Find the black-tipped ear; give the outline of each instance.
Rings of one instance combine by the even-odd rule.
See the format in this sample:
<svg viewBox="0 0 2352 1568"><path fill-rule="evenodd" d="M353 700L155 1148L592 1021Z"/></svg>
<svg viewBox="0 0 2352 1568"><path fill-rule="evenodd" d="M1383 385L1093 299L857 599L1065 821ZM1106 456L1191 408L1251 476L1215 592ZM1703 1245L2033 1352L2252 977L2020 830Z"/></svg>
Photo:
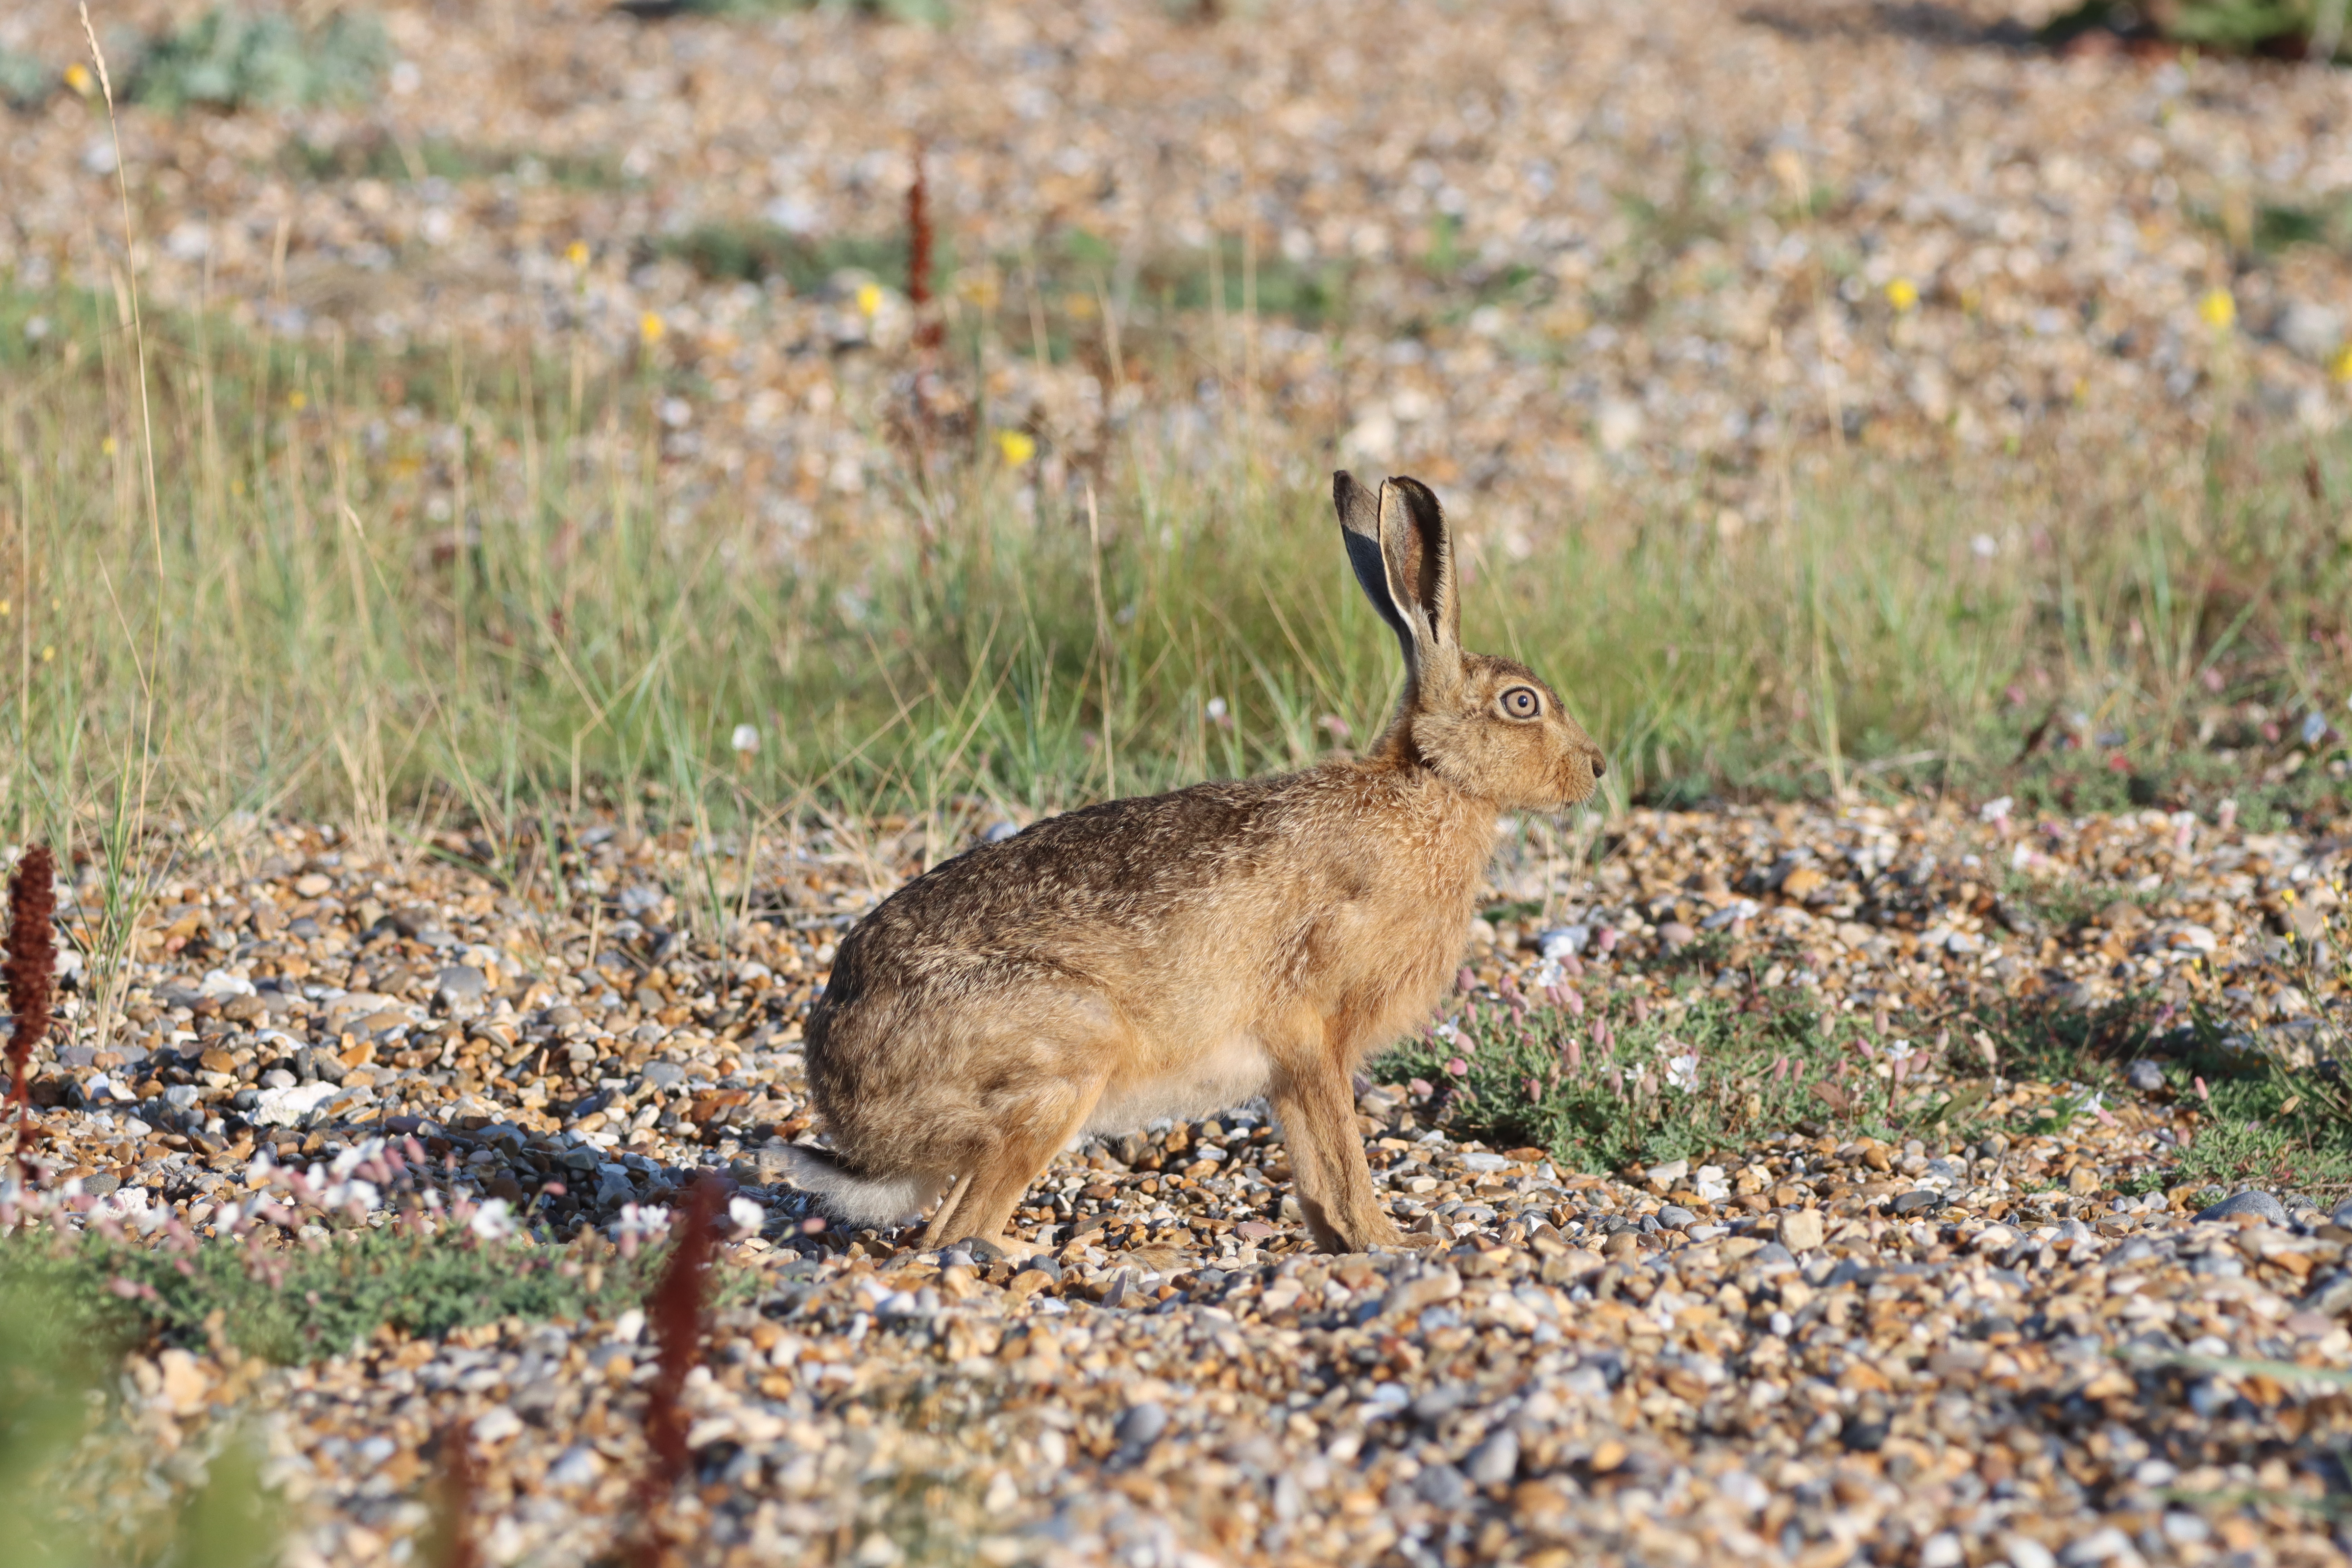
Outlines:
<svg viewBox="0 0 2352 1568"><path fill-rule="evenodd" d="M1433 648L1459 648L1459 603L1449 536L1437 498L1423 483L1408 477L1393 477L1383 484L1380 499L1380 536L1391 596L1418 637L1426 637Z"/></svg>
<svg viewBox="0 0 2352 1568"><path fill-rule="evenodd" d="M1344 470L1334 473L1332 489L1334 505L1343 530L1343 539L1349 563L1367 598L1399 638L1409 664L1413 658L1412 632L1392 593L1381 542L1379 497L1357 482L1351 474Z"/></svg>

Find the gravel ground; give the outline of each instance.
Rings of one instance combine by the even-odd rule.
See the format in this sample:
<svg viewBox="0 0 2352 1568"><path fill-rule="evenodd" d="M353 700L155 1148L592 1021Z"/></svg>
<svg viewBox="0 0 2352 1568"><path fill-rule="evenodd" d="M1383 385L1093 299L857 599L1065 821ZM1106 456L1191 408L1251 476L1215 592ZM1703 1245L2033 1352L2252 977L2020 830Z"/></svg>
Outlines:
<svg viewBox="0 0 2352 1568"><path fill-rule="evenodd" d="M817 529L902 522L892 431L921 359L899 276L847 271L793 287L705 279L662 249L702 224L765 225L816 247L901 236L912 146L925 142L940 240L959 260L944 308L957 327L982 326L978 369L952 363L923 384L936 419L975 416L1029 434L1045 483L1073 483L1123 427L1148 426L1181 454L1253 419L1440 485L1466 527L1509 548L1558 523L1561 492L1671 494L1732 532L1778 515L1789 463L1846 443L1899 455L2040 448L2160 454L2199 444L2219 408L2241 403L2289 427L2339 423L2352 380L2352 252L2326 230L2352 189L2352 142L2336 75L2269 62L2038 51L2018 41L2044 6L1706 4L1281 5L1205 26L1158 0L958 7L947 28L877 22L837 5L778 16L633 20L593 0L506 0L476 7L380 6L398 61L376 102L297 111L125 112L122 142L151 299L215 305L287 336L434 346L450 338L602 364L642 354L667 374L667 449L679 507L756 505L782 551ZM101 107L64 89L0 119L0 277L117 289L114 153ZM0 44L58 72L85 52L70 7L45 5L0 18ZM422 468L383 499L396 516L441 511L456 496L442 430L396 428ZM123 76L136 33L196 6L150 0L102 8ZM1284 316L1308 284L1342 291L1336 320ZM1223 240L1228 310L1204 309L1211 243ZM1185 284L1181 322L1160 311L1160 283Z"/></svg>
<svg viewBox="0 0 2352 1568"><path fill-rule="evenodd" d="M699 1481L677 1505L693 1562L1700 1562L1726 1555L1802 1563L2334 1563L2352 1352L2351 1215L2329 1193L2276 1189L2201 1214L2197 1186L2152 1183L2211 1121L2175 1073L2086 1100L2076 1087L1995 1079L1967 1144L1770 1132L1738 1153L1593 1175L1430 1130L1412 1085L1369 1084L1359 1100L1381 1184L1414 1227L1454 1238L1449 1251L1341 1258L1307 1253L1262 1106L1060 1155L1013 1228L1047 1250L1034 1266L814 1229L766 1150L810 1132L795 1039L840 931L926 853L919 827L766 843L721 957L681 932L691 843L592 829L503 888L463 863L492 847L456 836L388 859L323 830L276 826L206 849L148 921L110 1048L41 1048L45 1193L11 1192L18 1224L218 1234L272 1200L309 1226L390 1223L378 1142L448 1161L436 1212L488 1233L536 1197L541 1245L583 1260L659 1232L675 1192L703 1172L737 1184L739 1298L719 1314L688 1396ZM1526 846L1497 861L1497 900L1548 899L1558 924L1478 930L1462 979L1477 996L1553 984L1601 1006L1687 1007L1675 950L1720 939L1725 994L1768 982L1833 1011L1948 1017L2012 996L2090 1007L2117 986L2211 1008L2242 1046L2308 1063L2339 1054L2352 999L2336 971L2348 826L2266 836L2162 814L2028 823L1924 805L1631 816L1593 870ZM393 1335L293 1370L196 1345L133 1359L107 1452L168 1486L242 1423L261 1422L271 1478L299 1503L298 1563L410 1561L445 1427L467 1421L481 1464L471 1527L489 1562L587 1563L610 1546L642 1463L643 1321L492 1324L436 1343ZM2033 928L2026 895L2085 912ZM86 872L68 924L100 894ZM96 999L68 998L86 1038Z"/></svg>

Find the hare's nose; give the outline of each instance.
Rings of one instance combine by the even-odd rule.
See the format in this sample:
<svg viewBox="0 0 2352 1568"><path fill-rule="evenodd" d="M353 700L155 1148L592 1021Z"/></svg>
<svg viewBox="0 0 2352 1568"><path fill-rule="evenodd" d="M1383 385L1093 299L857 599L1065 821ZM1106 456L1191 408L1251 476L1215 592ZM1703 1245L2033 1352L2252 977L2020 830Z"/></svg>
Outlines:
<svg viewBox="0 0 2352 1568"><path fill-rule="evenodd" d="M1593 777L1597 780L1605 775L1605 761L1601 753L1596 752L1591 755L1591 763Z"/></svg>

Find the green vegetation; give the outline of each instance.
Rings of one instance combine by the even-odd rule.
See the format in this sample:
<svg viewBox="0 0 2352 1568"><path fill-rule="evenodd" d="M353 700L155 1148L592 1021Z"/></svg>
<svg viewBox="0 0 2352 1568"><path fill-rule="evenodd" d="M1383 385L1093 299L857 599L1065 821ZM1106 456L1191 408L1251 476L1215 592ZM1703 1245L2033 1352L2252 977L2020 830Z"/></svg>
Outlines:
<svg viewBox="0 0 2352 1568"><path fill-rule="evenodd" d="M0 47L0 103L21 110L28 110L36 106L57 88L58 76L34 58Z"/></svg>
<svg viewBox="0 0 2352 1568"><path fill-rule="evenodd" d="M947 0L622 0L619 8L649 20L678 16L705 16L741 18L756 18L811 10L837 9L882 19L943 26L952 18L952 8Z"/></svg>
<svg viewBox="0 0 2352 1568"><path fill-rule="evenodd" d="M1228 457L1180 462L1140 426L1099 469L1097 555L1079 489L1039 490L988 438L940 435L921 457L905 447L803 553L779 553L771 523L730 494L684 531L663 479L657 405L693 373L661 362L576 377L530 363L323 353L187 320L146 322L156 499L149 507L138 357L110 299L0 293L0 489L15 520L0 728L18 742L6 800L19 835L173 812L200 826L240 810L303 806L381 832L420 808L501 821L541 805L611 805L730 832L809 801L874 812L1024 811L1200 777L1300 765L1381 724L1399 681L1392 653L1333 550L1321 454L1233 442ZM2342 436L2273 448L2218 437L2207 451L2085 462L2071 453L1901 471L1860 456L1795 479L1782 523L1727 547L1698 494L1660 485L1641 500L1559 499L1514 560L1462 493L1470 640L1525 658L1556 682L1611 751L1611 798L1943 786L1994 793L2060 767L2158 799L2196 770L2201 725L2218 705L2260 699L2290 721L2277 741L2234 734L2231 791L2250 813L2267 791L2291 810L2342 799L2340 739L2303 752L2292 727L2352 687L2344 636L2352 555L2338 497L2352 486L2352 444ZM1971 542L1994 515L2014 541L1987 558ZM761 732L755 754L729 747L742 723Z"/></svg>
<svg viewBox="0 0 2352 1568"><path fill-rule="evenodd" d="M2046 24L2040 34L2045 42L2063 44L2094 30L2107 30L2130 37L2154 37L2231 52L2273 54L2297 58L2326 51L2335 59L2346 58L2347 20L2344 0L2088 0Z"/></svg>
<svg viewBox="0 0 2352 1568"><path fill-rule="evenodd" d="M186 25L151 40L126 70L131 99L174 110L193 106L230 111L247 107L286 108L370 98L389 61L389 47L380 25L368 15L336 10L315 21L274 11L250 12L237 5L214 6Z"/></svg>
<svg viewBox="0 0 2352 1568"><path fill-rule="evenodd" d="M175 1489L163 1498L121 1485L119 1445L137 1442L111 1393L121 1377L120 1358L130 1343L104 1303L117 1301L94 1280L52 1266L35 1246L20 1239L0 1243L0 1514L9 1521L8 1561L24 1568L87 1568L100 1563L137 1568L257 1568L276 1561L282 1534L277 1504L262 1488L258 1443L234 1426L224 1426L205 1447L190 1446L170 1468Z"/></svg>
<svg viewBox="0 0 2352 1568"><path fill-rule="evenodd" d="M1803 991L1738 991L1688 989L1689 1005L1675 1013L1469 1004L1459 1017L1383 1058L1376 1071L1384 1082L1412 1082L1431 1113L1457 1136L1475 1137L1492 1145L1543 1147L1562 1168L1606 1173L1676 1158L1703 1159L1769 1135L1798 1130L1892 1138L1958 1135L1982 1093L1981 1086L1924 1085L1877 1074L1899 1047L1908 1074L1911 1042L1873 1036L1865 1020L1834 1021Z"/></svg>
<svg viewBox="0 0 2352 1568"><path fill-rule="evenodd" d="M365 178L391 181L418 181L435 177L454 182L508 176L523 183L595 189L617 187L626 183L616 159L596 154L541 153L479 148L441 138L427 138L407 144L380 132L362 132L331 143L318 143L298 138L288 142L284 164L303 178L322 181Z"/></svg>
<svg viewBox="0 0 2352 1568"><path fill-rule="evenodd" d="M1778 1132L1964 1141L1988 1126L1983 1061L1929 1018L1892 1016L1882 1037L1868 1018L1823 1013L1808 992L1759 989L1739 968L1720 969L1727 952L1702 941L1664 963L1685 1005L1679 1011L1627 1010L1612 1001L1465 1005L1449 1023L1391 1051L1374 1069L1382 1082L1412 1083L1423 1118L1496 1147L1540 1146L1564 1169L1612 1173L1664 1160L1720 1156ZM2166 1042L2178 1054L2164 1068L2172 1097L2204 1115L2174 1166L2131 1174L2116 1189L2133 1194L2196 1181L2333 1190L2352 1183L2352 1100L2338 1069L2296 1072L2201 1016ZM2036 1000L1990 1007L1968 1024L1982 1022L2005 1077L2075 1086L2008 1130L2031 1136L2058 1133L2125 1090L2122 1068L2149 1043L2154 1005L2137 999L2089 1011ZM1948 1076L1923 1084L1909 1072L1935 1058ZM2340 1061L2344 1042L2329 1039L2319 1055ZM1907 1055L1904 1081L1891 1072L1895 1054Z"/></svg>
<svg viewBox="0 0 2352 1568"><path fill-rule="evenodd" d="M895 283L904 282L908 264L904 237L865 239L846 237L813 240L773 225L719 221L702 224L657 243L658 253L679 258L706 278L759 282L773 278L783 280L796 293L815 293L839 270L856 269ZM950 269L942 264L933 287L943 284Z"/></svg>
<svg viewBox="0 0 2352 1568"><path fill-rule="evenodd" d="M127 1347L152 1339L202 1345L215 1327L242 1352L286 1364L341 1352L385 1327L425 1339L510 1317L572 1320L614 1315L641 1300L658 1271L659 1254L647 1252L625 1262L608 1253L593 1265L559 1248L478 1243L462 1230L448 1227L431 1239L392 1229L356 1231L266 1251L229 1241L205 1242L186 1250L160 1249L89 1236L65 1252L26 1240L0 1245L1 1271L26 1286L46 1280L81 1316L71 1327L73 1339Z"/></svg>

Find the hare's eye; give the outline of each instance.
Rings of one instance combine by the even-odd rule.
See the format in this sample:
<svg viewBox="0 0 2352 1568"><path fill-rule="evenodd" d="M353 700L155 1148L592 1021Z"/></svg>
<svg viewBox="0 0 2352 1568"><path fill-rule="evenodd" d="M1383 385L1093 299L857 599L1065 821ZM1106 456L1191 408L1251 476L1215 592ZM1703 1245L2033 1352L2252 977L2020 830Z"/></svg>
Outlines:
<svg viewBox="0 0 2352 1568"><path fill-rule="evenodd" d="M1502 704L1507 714L1517 719L1530 719L1538 715L1541 710L1540 699L1533 689L1526 687L1517 687L1503 693Z"/></svg>

